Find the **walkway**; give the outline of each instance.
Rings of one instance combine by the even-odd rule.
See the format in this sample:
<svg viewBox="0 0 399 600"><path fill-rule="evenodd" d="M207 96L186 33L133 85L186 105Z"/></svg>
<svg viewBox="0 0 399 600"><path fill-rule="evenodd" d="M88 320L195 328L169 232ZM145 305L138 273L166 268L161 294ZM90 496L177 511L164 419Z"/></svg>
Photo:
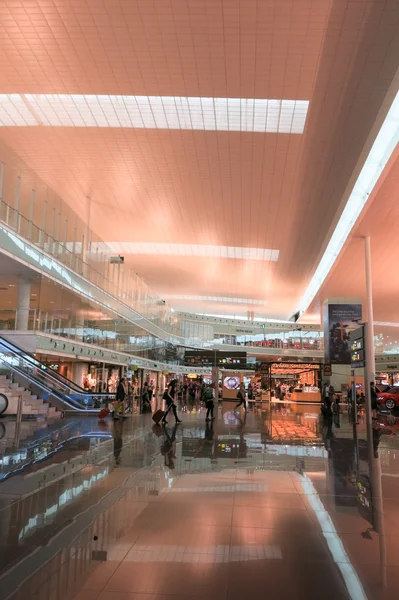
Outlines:
<svg viewBox="0 0 399 600"><path fill-rule="evenodd" d="M170 421L166 430L152 426L149 416L99 426L96 420L71 422L68 427L83 428L86 440L101 432L103 439L74 449L75 460L81 450L88 459L83 468L23 498L8 503L6 516L1 482L2 513L3 547L3 562L7 564L7 549L14 557L14 567L2 575L0 590L10 590L19 584L19 593L1 598L49 600L191 600L225 600L277 598L297 599L387 599L399 597L398 513L396 507L399 455L394 419L390 425L382 417L373 447L382 467L383 502L373 509L363 418L360 414L354 445L353 428L346 413L332 422L321 422L317 406L273 407L272 413L259 409L249 410L246 418L225 405L213 423L205 424L203 411L182 414L183 424L175 428ZM23 584L24 577L36 570L36 574ZM87 438L89 421L93 428Z"/></svg>

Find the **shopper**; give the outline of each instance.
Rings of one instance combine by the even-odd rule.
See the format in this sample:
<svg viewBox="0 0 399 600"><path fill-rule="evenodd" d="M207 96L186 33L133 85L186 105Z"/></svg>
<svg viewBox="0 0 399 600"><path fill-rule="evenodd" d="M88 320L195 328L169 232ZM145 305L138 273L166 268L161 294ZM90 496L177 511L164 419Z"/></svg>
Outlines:
<svg viewBox="0 0 399 600"><path fill-rule="evenodd" d="M149 389L148 382L145 382L143 387L142 396L142 413L151 412L151 407L149 397Z"/></svg>
<svg viewBox="0 0 399 600"><path fill-rule="evenodd" d="M177 408L175 402L176 388L176 384L174 379L165 391L163 395L163 399L165 400L166 405L166 409L164 415L162 419L162 423L165 424L167 423L166 418L172 408L174 415L176 423L180 423L182 421L178 417L177 412Z"/></svg>
<svg viewBox="0 0 399 600"><path fill-rule="evenodd" d="M153 395L154 393L154 386L152 380L148 386L148 394L149 402L151 405Z"/></svg>
<svg viewBox="0 0 399 600"><path fill-rule="evenodd" d="M124 412L125 408L124 403L126 397L125 382L124 378L121 378L119 382L116 394L116 400L114 406L114 419L124 418Z"/></svg>
<svg viewBox="0 0 399 600"><path fill-rule="evenodd" d="M374 419L376 419L377 412L378 408L377 397L377 393L375 388L375 384L374 382L370 382L370 397L371 401L372 417Z"/></svg>
<svg viewBox="0 0 399 600"><path fill-rule="evenodd" d="M334 387L329 383L331 382L327 381L326 382L323 389L323 399L327 415L329 416L333 413L332 412L331 408L334 401L335 392Z"/></svg>
<svg viewBox="0 0 399 600"><path fill-rule="evenodd" d="M253 387L251 383L249 383L248 388L248 400L252 400L253 398Z"/></svg>
<svg viewBox="0 0 399 600"><path fill-rule="evenodd" d="M214 410L214 389L210 385L206 387L205 392L205 403L207 410L206 417L206 421L213 420L214 420L213 412Z"/></svg>
<svg viewBox="0 0 399 600"><path fill-rule="evenodd" d="M196 389L196 387L194 383L191 383L188 389L189 406L193 407L195 403Z"/></svg>
<svg viewBox="0 0 399 600"><path fill-rule="evenodd" d="M242 382L240 385L240 386L239 390L237 394L237 399L238 397L239 401L235 408L237 409L238 408L242 405L244 405L244 410L246 410L246 392L244 383Z"/></svg>

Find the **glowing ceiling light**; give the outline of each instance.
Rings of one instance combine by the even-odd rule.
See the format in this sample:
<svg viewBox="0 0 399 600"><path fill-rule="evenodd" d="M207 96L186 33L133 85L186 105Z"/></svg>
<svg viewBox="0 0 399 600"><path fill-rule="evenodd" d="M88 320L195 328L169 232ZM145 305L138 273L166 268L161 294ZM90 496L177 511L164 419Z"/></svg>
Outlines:
<svg viewBox="0 0 399 600"><path fill-rule="evenodd" d="M329 273L350 233L391 156L399 140L399 92L395 98L368 155L344 209L324 253L304 294L297 310L301 313L307 309Z"/></svg>
<svg viewBox="0 0 399 600"><path fill-rule="evenodd" d="M73 94L0 94L0 126L37 126L131 128L187 130L236 131L272 133L303 134L309 104L308 100L224 98L199 97L161 96L84 95Z"/></svg>
<svg viewBox="0 0 399 600"><path fill-rule="evenodd" d="M213 296L191 295L179 295L170 294L162 296L166 299L171 300L185 300L194 301L196 300L214 302L233 303L244 304L263 305L267 304L267 301L247 298L234 297L222 296Z"/></svg>
<svg viewBox="0 0 399 600"><path fill-rule="evenodd" d="M141 242L108 242L103 244L99 244L99 248L113 252L117 254L158 255L197 257L207 257L267 261L277 262L279 255L279 250L271 249L209 245L193 244L175 244L163 243Z"/></svg>

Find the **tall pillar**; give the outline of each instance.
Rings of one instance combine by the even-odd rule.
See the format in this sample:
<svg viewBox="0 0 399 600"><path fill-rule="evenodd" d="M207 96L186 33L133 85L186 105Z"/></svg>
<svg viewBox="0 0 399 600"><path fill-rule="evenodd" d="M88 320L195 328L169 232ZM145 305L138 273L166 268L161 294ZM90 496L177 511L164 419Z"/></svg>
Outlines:
<svg viewBox="0 0 399 600"><path fill-rule="evenodd" d="M30 308L30 304L31 282L23 276L19 276L18 281L18 299L16 319L15 329L24 331L28 330L29 312Z"/></svg>

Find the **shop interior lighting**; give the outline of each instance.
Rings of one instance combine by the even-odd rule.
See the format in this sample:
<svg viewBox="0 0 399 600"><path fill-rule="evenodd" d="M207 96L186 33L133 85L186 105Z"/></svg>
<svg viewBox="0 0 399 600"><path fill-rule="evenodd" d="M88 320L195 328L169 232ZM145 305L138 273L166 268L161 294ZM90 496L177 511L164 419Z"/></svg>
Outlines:
<svg viewBox="0 0 399 600"><path fill-rule="evenodd" d="M252 320L248 321L248 318L246 314L238 315L221 314L207 313L193 313L197 316L230 320L239 320L246 321L246 325L254 325L257 323L266 323L287 324L291 324L292 326L292 321L286 320L267 318L256 317Z"/></svg>
<svg viewBox="0 0 399 600"><path fill-rule="evenodd" d="M187 130L234 131L270 133L303 134L309 104L308 100L230 98L162 96L92 95L69 94L0 94L0 126L42 126L75 127L126 128Z"/></svg>
<svg viewBox="0 0 399 600"><path fill-rule="evenodd" d="M242 304L263 305L267 303L265 300L261 300L237 297L215 296L188 295L177 295L171 294L169 295L164 295L163 297L168 300L172 300L207 301L212 302L235 303Z"/></svg>
<svg viewBox="0 0 399 600"><path fill-rule="evenodd" d="M355 224L399 141L399 92L395 98L389 110L364 164L325 251L305 292L297 309L301 313L307 309L329 273Z"/></svg>
<svg viewBox="0 0 399 600"><path fill-rule="evenodd" d="M145 255L162 255L192 257L205 257L267 261L276 262L279 257L279 250L271 249L209 245L195 244L151 243L153 242L107 242L104 249L115 253Z"/></svg>

